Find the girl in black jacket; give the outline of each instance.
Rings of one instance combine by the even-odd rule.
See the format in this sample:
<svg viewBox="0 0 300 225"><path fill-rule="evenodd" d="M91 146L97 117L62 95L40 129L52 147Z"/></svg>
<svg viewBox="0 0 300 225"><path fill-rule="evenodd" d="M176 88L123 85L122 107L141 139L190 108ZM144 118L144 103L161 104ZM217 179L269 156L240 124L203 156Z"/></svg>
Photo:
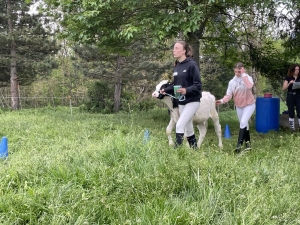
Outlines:
<svg viewBox="0 0 300 225"><path fill-rule="evenodd" d="M174 46L173 55L176 60L173 75L173 85L161 90L161 94L174 94L174 86L180 85L181 87L177 91L182 96L178 99L174 99L178 104L180 115L178 122L176 124L176 147L182 144L184 133L186 133L188 141L191 147L196 148L197 146L197 141L195 137L192 119L194 115L198 109L200 105L201 92L202 86L200 75L199 68L196 62L192 59L193 53L191 46L187 42L183 41L177 41Z"/></svg>

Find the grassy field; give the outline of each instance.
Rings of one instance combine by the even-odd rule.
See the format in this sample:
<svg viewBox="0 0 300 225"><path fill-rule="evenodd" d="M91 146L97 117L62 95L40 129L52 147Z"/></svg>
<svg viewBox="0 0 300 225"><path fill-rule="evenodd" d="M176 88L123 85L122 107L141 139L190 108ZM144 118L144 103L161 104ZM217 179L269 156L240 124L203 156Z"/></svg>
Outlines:
<svg viewBox="0 0 300 225"><path fill-rule="evenodd" d="M211 123L206 137L200 150L195 151L184 146L179 149L170 148L164 131L169 120L167 111L160 109L139 113L107 115L83 113L74 108L71 115L69 108L45 108L10 112L0 111L1 124L0 135L8 137L9 155L8 159L0 161L0 224L111 224L151 224L155 225L178 224L220 224L267 225L300 224L300 205L299 201L300 189L300 132L292 134L287 131L271 131L266 134L255 133L255 124L251 123L251 130L253 151L237 155L233 153L237 138L238 122L234 111L220 113L220 119L223 129L227 123L231 131L232 139L223 139L224 149L217 148L218 141ZM143 144L143 135L146 128L150 131L150 142Z"/></svg>

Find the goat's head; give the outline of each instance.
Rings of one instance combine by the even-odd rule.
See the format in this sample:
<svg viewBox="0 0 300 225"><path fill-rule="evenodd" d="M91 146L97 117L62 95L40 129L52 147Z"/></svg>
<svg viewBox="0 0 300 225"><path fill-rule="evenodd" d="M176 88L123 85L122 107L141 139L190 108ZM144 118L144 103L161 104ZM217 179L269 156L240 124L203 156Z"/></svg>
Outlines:
<svg viewBox="0 0 300 225"><path fill-rule="evenodd" d="M152 97L155 97L159 99L162 99L166 96L161 94L160 95L160 90L166 88L171 85L171 81L170 83L168 80L164 80L162 81L156 86L156 90L152 93Z"/></svg>

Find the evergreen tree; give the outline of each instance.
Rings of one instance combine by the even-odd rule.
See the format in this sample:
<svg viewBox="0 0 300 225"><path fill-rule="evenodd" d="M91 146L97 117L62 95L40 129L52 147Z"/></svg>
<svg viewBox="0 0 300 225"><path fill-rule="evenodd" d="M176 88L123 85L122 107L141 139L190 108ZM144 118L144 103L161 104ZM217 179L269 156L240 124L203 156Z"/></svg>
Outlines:
<svg viewBox="0 0 300 225"><path fill-rule="evenodd" d="M5 0L0 2L0 80L1 84L6 86L10 80L11 91L12 109L17 110L19 107L19 98L18 85L20 84L25 85L30 83L39 75L46 75L55 65L50 56L57 52L58 48L51 32L46 29L47 19L38 14L29 14L30 6L25 0Z"/></svg>
<svg viewBox="0 0 300 225"><path fill-rule="evenodd" d="M172 73L172 61L168 60L157 60L162 58L159 56L162 54L164 49L157 48L153 46L147 47L140 42L136 42L127 47L131 50L131 54L126 56L122 56L118 54L102 54L101 50L98 46L86 45L76 45L75 50L76 54L81 60L76 59L74 66L86 76L93 79L98 79L114 86L114 111L118 112L121 106L122 90L127 89L128 91L132 91L141 96L145 93L149 94L155 86L155 82L165 73Z"/></svg>

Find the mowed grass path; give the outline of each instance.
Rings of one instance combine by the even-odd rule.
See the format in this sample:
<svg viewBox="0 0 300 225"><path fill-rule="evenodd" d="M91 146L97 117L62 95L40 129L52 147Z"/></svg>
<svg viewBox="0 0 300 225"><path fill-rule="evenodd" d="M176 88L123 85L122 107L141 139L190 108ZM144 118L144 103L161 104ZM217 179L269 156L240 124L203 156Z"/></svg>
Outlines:
<svg viewBox="0 0 300 225"><path fill-rule="evenodd" d="M68 108L46 108L10 112L0 111L1 122L0 135L8 137L9 149L9 159L0 161L0 224L159 224L163 225L168 224L242 224L249 225L300 224L300 205L299 201L300 191L300 132L293 134L287 131L272 131L265 134L256 133L253 122L251 126L253 151L237 155L233 154L238 132L238 122L234 111L220 113L220 119L223 129L227 123L230 127L232 139L223 139L224 148L220 150L217 146L217 139L211 122L205 140L200 150L194 151L185 146L176 150L168 145L165 129L169 121L167 109L160 109L129 114L121 113L112 115L90 114L73 109L72 116ZM150 130L150 142L143 144L144 129Z"/></svg>

